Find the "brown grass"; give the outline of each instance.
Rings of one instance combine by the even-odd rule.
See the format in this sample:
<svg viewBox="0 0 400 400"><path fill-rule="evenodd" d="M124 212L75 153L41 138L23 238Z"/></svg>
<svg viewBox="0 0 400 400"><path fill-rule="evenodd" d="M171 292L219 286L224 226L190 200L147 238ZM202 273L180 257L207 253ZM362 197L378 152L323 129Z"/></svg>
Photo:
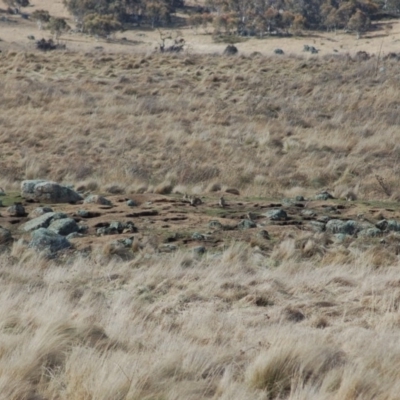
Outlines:
<svg viewBox="0 0 400 400"><path fill-rule="evenodd" d="M45 178L75 183L96 178L99 187L113 188L146 185L157 189L157 185L170 181L177 185L205 188L217 180L226 187L235 187L246 194L272 197L296 187L298 192L311 193L325 187L358 188L358 198L384 198L385 194L375 176L382 176L388 187L398 187L396 132L397 126L397 100L396 61L384 61L385 73L375 74L375 60L360 62L345 56L329 57L323 59L238 57L235 62L219 56L118 55L9 53L2 55L0 105L3 111L1 141L3 145L1 164L4 185L27 178Z"/></svg>

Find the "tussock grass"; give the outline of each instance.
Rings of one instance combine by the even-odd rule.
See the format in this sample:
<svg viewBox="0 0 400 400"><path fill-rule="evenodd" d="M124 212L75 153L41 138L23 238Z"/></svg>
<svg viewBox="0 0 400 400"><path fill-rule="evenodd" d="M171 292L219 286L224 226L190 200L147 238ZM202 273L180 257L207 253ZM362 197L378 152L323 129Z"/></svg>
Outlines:
<svg viewBox="0 0 400 400"><path fill-rule="evenodd" d="M398 363L400 348L398 339L400 292L397 259L388 267L375 268L370 254L362 256L355 251L345 263L339 256L315 268L315 258L298 260L288 257L278 266L268 266L269 259L245 245L234 244L221 253L197 258L182 252L163 256L138 253L135 259L123 262L116 253L105 257L82 258L78 255L63 265L60 261L42 259L39 255L16 256L3 253L0 257L0 383L2 397L8 399L41 398L80 399L84 398L111 399L183 398L266 399L284 398L293 399L373 399L396 398L399 375Z"/></svg>

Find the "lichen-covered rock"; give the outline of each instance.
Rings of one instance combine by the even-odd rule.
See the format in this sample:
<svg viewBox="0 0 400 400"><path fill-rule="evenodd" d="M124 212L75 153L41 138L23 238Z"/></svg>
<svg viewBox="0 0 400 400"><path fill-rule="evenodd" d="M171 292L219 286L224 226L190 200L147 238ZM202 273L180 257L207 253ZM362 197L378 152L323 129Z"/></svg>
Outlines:
<svg viewBox="0 0 400 400"><path fill-rule="evenodd" d="M104 197L103 196L95 195L89 195L89 196L85 198L84 203L93 204L97 204L101 205L110 206L112 205L112 202Z"/></svg>
<svg viewBox="0 0 400 400"><path fill-rule="evenodd" d="M286 220L287 218L287 212L282 209L274 209L266 212L265 215L271 220L275 221L282 220Z"/></svg>
<svg viewBox="0 0 400 400"><path fill-rule="evenodd" d="M131 207L136 207L137 205L137 203L133 200L128 200L127 203L128 206Z"/></svg>
<svg viewBox="0 0 400 400"><path fill-rule="evenodd" d="M204 234L203 236L202 234L198 232L194 232L192 235L192 239L199 241L201 241L205 240Z"/></svg>
<svg viewBox="0 0 400 400"><path fill-rule="evenodd" d="M49 212L51 213L46 213L43 215L39 217L33 219L27 222L22 226L22 230L26 231L24 232L29 232L34 231L40 228L46 228L50 225L52 221L59 219L67 218L68 217L65 213L53 212Z"/></svg>
<svg viewBox="0 0 400 400"><path fill-rule="evenodd" d="M31 240L28 246L38 251L46 251L52 253L71 247L71 244L65 237L45 228L39 228L33 232L31 236Z"/></svg>
<svg viewBox="0 0 400 400"><path fill-rule="evenodd" d="M0 226L0 244L5 244L12 241L13 238L12 237L11 232L7 229Z"/></svg>
<svg viewBox="0 0 400 400"><path fill-rule="evenodd" d="M54 203L75 203L82 200L82 196L70 188L59 184L55 182L39 180L29 180L21 182L21 193L22 197L36 201Z"/></svg>
<svg viewBox="0 0 400 400"><path fill-rule="evenodd" d="M49 225L48 229L60 235L65 236L66 236L72 233L77 232L79 231L79 227L75 220L71 218L62 218L64 219L59 219L54 221Z"/></svg>
<svg viewBox="0 0 400 400"><path fill-rule="evenodd" d="M247 219L243 219L245 220L240 221L237 226L240 229L248 229L255 228L258 226L252 221Z"/></svg>
<svg viewBox="0 0 400 400"><path fill-rule="evenodd" d="M23 205L19 203L15 203L15 204L7 208L7 211L8 215L15 217L22 217L26 215L26 213L25 209Z"/></svg>
<svg viewBox="0 0 400 400"><path fill-rule="evenodd" d="M218 222L220 221L214 220L209 221L209 224L208 224L210 228L218 229L222 229L223 227L222 223Z"/></svg>
<svg viewBox="0 0 400 400"><path fill-rule="evenodd" d="M198 247L194 247L192 250L195 255L202 255L206 252L206 248L203 246L196 246Z"/></svg>
<svg viewBox="0 0 400 400"><path fill-rule="evenodd" d="M336 234L336 233L340 233L349 235L353 235L357 233L360 229L360 228L357 222L352 220L345 221L337 219L331 219L326 225L326 229L328 232Z"/></svg>
<svg viewBox="0 0 400 400"><path fill-rule="evenodd" d="M31 218L31 219L39 217L47 213L53 212L53 209L50 207L37 207L29 214L29 218Z"/></svg>

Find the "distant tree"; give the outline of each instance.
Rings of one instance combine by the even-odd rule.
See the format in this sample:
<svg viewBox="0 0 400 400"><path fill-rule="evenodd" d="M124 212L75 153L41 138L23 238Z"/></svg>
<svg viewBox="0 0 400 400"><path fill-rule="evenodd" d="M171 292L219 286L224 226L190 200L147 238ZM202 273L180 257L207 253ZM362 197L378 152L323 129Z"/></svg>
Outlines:
<svg viewBox="0 0 400 400"><path fill-rule="evenodd" d="M29 0L3 0L3 1L9 8L19 11L21 7L26 7L30 5L30 4Z"/></svg>
<svg viewBox="0 0 400 400"><path fill-rule="evenodd" d="M366 14L362 11L358 9L357 10L350 19L347 26L351 30L357 33L357 39L359 39L364 32L367 31L370 25L370 20Z"/></svg>
<svg viewBox="0 0 400 400"><path fill-rule="evenodd" d="M113 15L103 15L95 13L84 16L83 25L83 30L88 33L101 36L106 36L123 28L121 24Z"/></svg>
<svg viewBox="0 0 400 400"><path fill-rule="evenodd" d="M47 10L43 10L39 9L41 10L35 10L31 15L31 19L37 22L38 26L39 29L43 29L43 26L44 24L49 22L51 17L48 11Z"/></svg>
<svg viewBox="0 0 400 400"><path fill-rule="evenodd" d="M57 18L51 17L48 23L48 28L55 37L58 40L62 33L68 31L70 28L65 19L61 18Z"/></svg>

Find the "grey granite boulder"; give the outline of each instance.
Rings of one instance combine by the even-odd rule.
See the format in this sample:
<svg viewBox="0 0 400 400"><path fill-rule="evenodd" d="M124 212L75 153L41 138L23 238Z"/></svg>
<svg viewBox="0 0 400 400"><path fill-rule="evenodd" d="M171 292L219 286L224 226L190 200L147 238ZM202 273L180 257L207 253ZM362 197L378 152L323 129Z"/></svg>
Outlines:
<svg viewBox="0 0 400 400"><path fill-rule="evenodd" d="M336 233L340 233L350 235L354 235L361 229L356 221L350 220L346 221L337 219L331 219L326 225L326 229L328 232L336 234Z"/></svg>
<svg viewBox="0 0 400 400"><path fill-rule="evenodd" d="M65 236L66 236L72 233L77 232L79 231L79 227L75 220L71 218L62 218L64 219L60 219L52 221L48 228L50 230L60 235Z"/></svg>
<svg viewBox="0 0 400 400"><path fill-rule="evenodd" d="M30 232L36 230L40 228L46 228L50 225L52 221L59 219L67 218L68 217L65 213L53 212L49 212L51 213L46 213L43 215L39 217L33 219L27 222L22 226L22 230L26 232Z"/></svg>
<svg viewBox="0 0 400 400"><path fill-rule="evenodd" d="M79 194L70 188L66 186L61 185L55 182L38 180L29 180L21 182L21 193L22 197L36 201L54 203L75 203L83 199Z"/></svg>
<svg viewBox="0 0 400 400"><path fill-rule="evenodd" d="M38 251L46 251L52 253L71 247L71 243L64 237L48 229L44 228L39 228L33 232L31 236L31 240L28 246Z"/></svg>
<svg viewBox="0 0 400 400"><path fill-rule="evenodd" d="M282 209L274 209L266 212L265 214L269 219L274 221L281 220L286 220L287 218L287 212Z"/></svg>

